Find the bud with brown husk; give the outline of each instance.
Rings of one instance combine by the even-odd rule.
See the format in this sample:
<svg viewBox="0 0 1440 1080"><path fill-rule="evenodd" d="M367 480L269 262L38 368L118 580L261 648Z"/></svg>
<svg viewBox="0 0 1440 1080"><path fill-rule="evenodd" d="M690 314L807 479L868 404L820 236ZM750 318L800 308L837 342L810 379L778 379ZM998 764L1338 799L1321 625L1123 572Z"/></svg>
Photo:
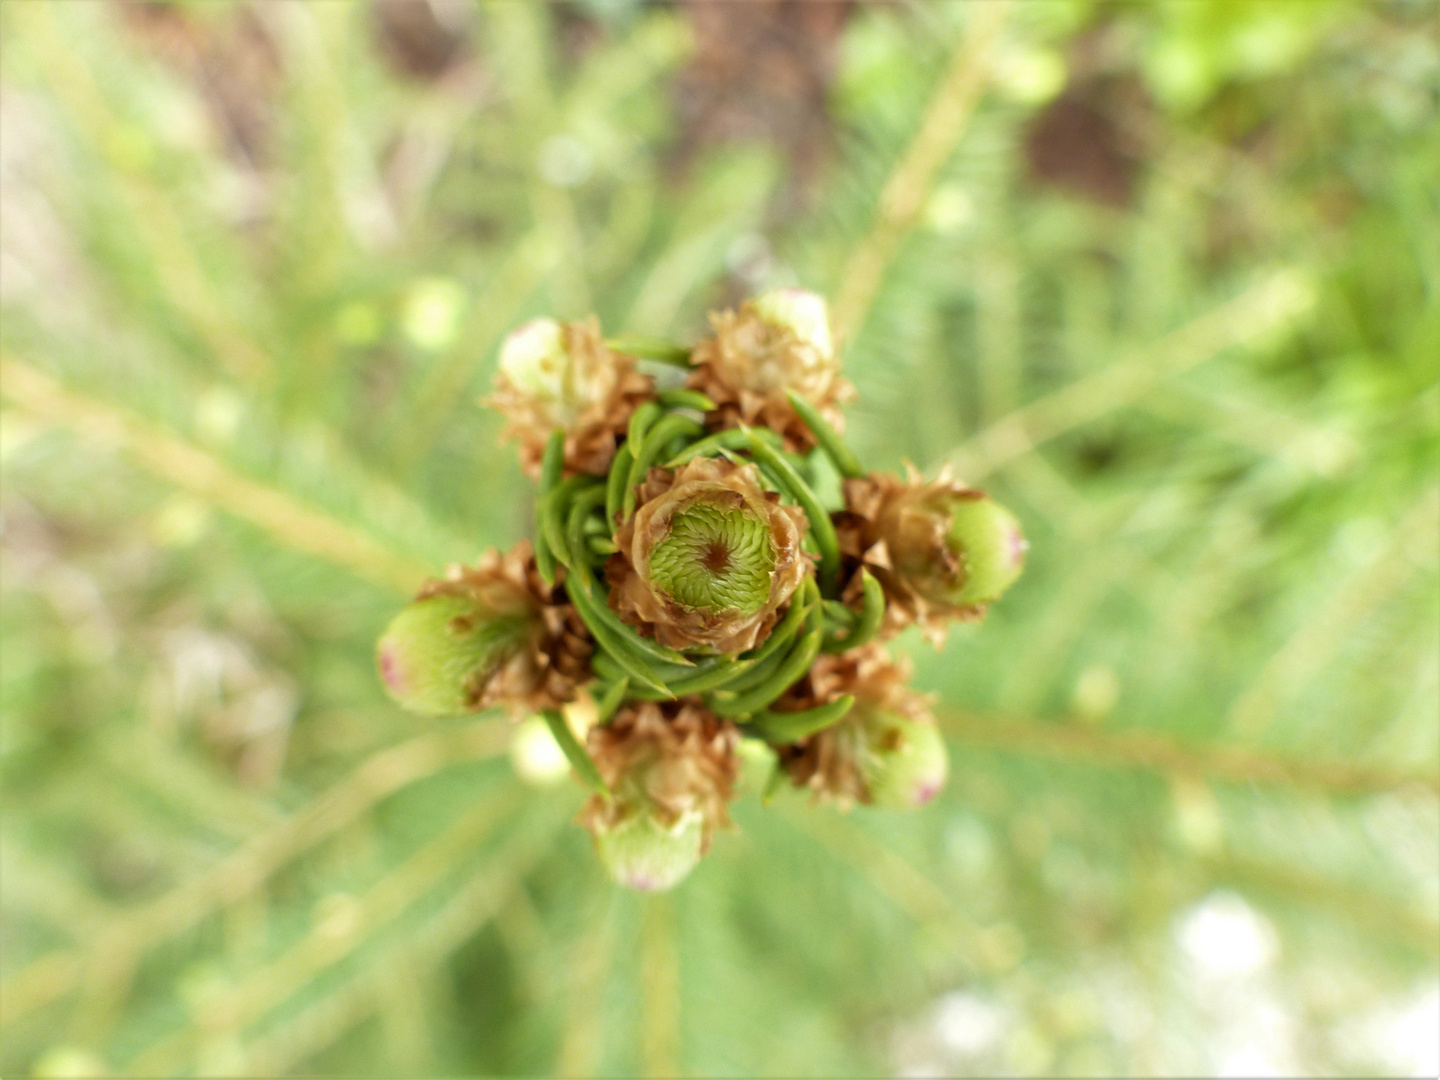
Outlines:
<svg viewBox="0 0 1440 1080"><path fill-rule="evenodd" d="M807 676L775 707L781 711L813 708L852 694L856 702L839 722L792 745L779 748L781 763L794 783L844 807L859 803L904 810L926 804L943 787L948 773L948 757L925 698L907 688L908 665L894 662L880 645L873 644L843 654L820 656Z"/></svg>
<svg viewBox="0 0 1440 1080"><path fill-rule="evenodd" d="M792 392L809 401L836 430L844 430L840 405L854 397L853 387L841 376L824 298L800 289L779 289L742 303L738 311L727 311L710 316L715 336L697 345L692 355L693 371L687 385L708 395L718 406L711 425L718 419L720 427L734 427L741 423L767 428L781 434L790 450L808 450L816 444L813 434L796 413L787 393Z"/></svg>
<svg viewBox="0 0 1440 1080"><path fill-rule="evenodd" d="M887 602L885 631L888 637L911 624L919 624L929 640L942 644L950 620L977 620L1020 574L1027 545L1016 518L984 493L954 481L944 469L935 480L926 482L909 466L906 480L880 473L845 481L846 511L836 517L836 527L843 556L855 570L865 565L883 585ZM856 572L846 590L846 601L858 598L861 583Z"/></svg>
<svg viewBox="0 0 1440 1080"><path fill-rule="evenodd" d="M640 490L638 510L619 527L613 539L619 550L606 565L610 604L622 619L671 649L704 648L723 654L739 653L763 640L777 620L777 614L810 571L811 563L799 549L809 523L800 508L781 504L777 495L762 489L755 466L697 457L676 471L653 469Z"/></svg>
<svg viewBox="0 0 1440 1080"><path fill-rule="evenodd" d="M638 703L624 707L609 724L590 728L586 747L612 795L593 794L582 809L579 820L592 833L598 853L613 878L620 884L642 890L663 890L672 887L688 874L708 850L715 830L729 824L727 808L741 767L736 753L739 737L735 727L694 702Z"/></svg>
<svg viewBox="0 0 1440 1080"><path fill-rule="evenodd" d="M555 707L574 698L578 683L589 677L590 637L572 607L558 600L539 578L528 541L523 541L507 553L487 552L474 568L452 566L444 579L427 582L414 600L395 617L377 645L377 663L388 694L406 709L425 715L453 717L501 704L517 714Z"/></svg>
<svg viewBox="0 0 1440 1080"><path fill-rule="evenodd" d="M567 471L604 476L636 406L654 396L653 380L637 371L632 358L606 347L596 318L564 324L552 319L536 319L511 333L502 345L493 395L484 402L507 418L501 437L518 440L521 464L532 477L538 477L546 442L556 428L565 432L564 463Z"/></svg>

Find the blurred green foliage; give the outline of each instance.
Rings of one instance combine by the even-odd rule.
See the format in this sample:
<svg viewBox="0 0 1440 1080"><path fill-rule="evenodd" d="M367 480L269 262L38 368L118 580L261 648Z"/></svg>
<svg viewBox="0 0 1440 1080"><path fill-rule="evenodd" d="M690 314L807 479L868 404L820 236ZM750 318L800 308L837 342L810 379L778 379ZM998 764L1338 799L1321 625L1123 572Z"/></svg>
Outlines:
<svg viewBox="0 0 1440 1080"><path fill-rule="evenodd" d="M1401 1072L1434 1068L1440 768L1440 469L1440 56L1433 5L1214 0L1142 6L1035 0L997 14L985 4L905 4L849 12L824 104L829 163L804 182L782 137L707 142L687 154L671 87L719 47L692 25L693 9L592 2L403 5L433 16L418 38L389 4L0 5L4 538L0 1067L7 1075L833 1075ZM674 895L648 900L612 890L573 824L581 790L517 779L503 720L423 726L388 705L371 668L375 634L420 576L526 533L528 487L480 408L501 335L529 316L598 314L609 330L693 339L709 309L790 281L850 298L851 439L866 461L951 464L1019 512L1033 543L1028 573L985 623L958 631L939 655L907 641L951 735L952 787L926 812L837 814L789 796L762 810L752 785L702 868ZM985 90L935 130L935 173L910 151L934 102L970 76Z"/></svg>

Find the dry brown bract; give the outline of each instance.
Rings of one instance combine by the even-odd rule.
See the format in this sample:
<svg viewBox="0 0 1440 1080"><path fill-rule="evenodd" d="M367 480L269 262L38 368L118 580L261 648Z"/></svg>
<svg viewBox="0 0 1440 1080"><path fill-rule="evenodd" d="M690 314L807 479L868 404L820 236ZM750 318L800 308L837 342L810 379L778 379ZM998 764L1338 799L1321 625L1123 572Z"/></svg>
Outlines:
<svg viewBox="0 0 1440 1080"><path fill-rule="evenodd" d="M672 828L683 818L697 813L703 823L702 852L708 850L715 829L730 824L727 809L741 767L735 752L740 738L735 726L692 701L632 704L623 708L609 724L590 728L586 748L615 797L592 796L581 810L579 821L594 833L613 831L626 817L648 807L663 828Z"/></svg>
<svg viewBox="0 0 1440 1080"><path fill-rule="evenodd" d="M605 476L620 440L625 436L631 414L639 404L654 397L653 379L636 371L634 358L610 350L605 344L597 318L593 318L563 325L564 346L569 359L563 399L545 397L515 385L503 371L497 374L494 393L482 403L500 412L507 419L500 438L517 440L520 463L530 477L538 479L545 444L556 427L565 430L564 472Z"/></svg>
<svg viewBox="0 0 1440 1080"><path fill-rule="evenodd" d="M911 624L919 625L927 639L939 647L945 639L949 622L978 620L985 613L985 605L960 605L947 599L963 581L964 565L947 541L955 501L985 498L984 494L954 480L945 469L934 481L926 483L908 462L906 480L882 472L844 482L846 510L835 516L837 538L850 578L841 598L853 607L858 606L861 592L860 567L868 568L884 588L887 604L883 636L889 639Z"/></svg>
<svg viewBox="0 0 1440 1080"><path fill-rule="evenodd" d="M839 374L837 361L814 344L800 339L792 330L761 319L748 299L737 311L714 312L710 317L715 336L697 345L690 360L695 367L686 385L711 397L718 409L707 418L713 430L737 427L740 423L768 428L783 436L787 449L805 452L817 445L812 434L794 410L786 395L787 389L807 399L838 432L844 432L844 419L840 406L854 397L853 386Z"/></svg>
<svg viewBox="0 0 1440 1080"><path fill-rule="evenodd" d="M801 508L780 504L779 496L760 487L756 466L719 459L696 458L677 471L653 468L638 493L639 509L617 529L614 540L619 549L605 564L610 606L623 620L670 648L711 647L720 653L732 654L754 647L775 625L778 609L788 601L812 567L800 548L809 523ZM680 604L652 581L650 561L653 551L669 535L672 518L703 501L752 516L766 524L773 556L769 594L758 608L749 612L704 610Z"/></svg>
<svg viewBox="0 0 1440 1080"><path fill-rule="evenodd" d="M873 643L839 655L821 654L806 677L789 690L774 707L779 711L797 711L822 705L851 693L858 699L850 714L836 725L789 746L776 748L782 765L795 785L810 789L818 798L845 806L873 801L864 777L863 756L872 752L864 725L865 717L885 713L924 723L932 723L927 697L907 688L911 672L908 660L894 661L881 645Z"/></svg>
<svg viewBox="0 0 1440 1080"><path fill-rule="evenodd" d="M525 644L497 667L466 687L467 705L473 711L504 704L516 716L559 706L575 699L578 685L590 678L589 659L593 647L589 633L572 605L556 596L539 577L529 540L523 540L508 552L487 551L474 568L452 565L444 578L427 582L416 596L417 601L438 595L476 598L487 611L530 618L530 628Z"/></svg>

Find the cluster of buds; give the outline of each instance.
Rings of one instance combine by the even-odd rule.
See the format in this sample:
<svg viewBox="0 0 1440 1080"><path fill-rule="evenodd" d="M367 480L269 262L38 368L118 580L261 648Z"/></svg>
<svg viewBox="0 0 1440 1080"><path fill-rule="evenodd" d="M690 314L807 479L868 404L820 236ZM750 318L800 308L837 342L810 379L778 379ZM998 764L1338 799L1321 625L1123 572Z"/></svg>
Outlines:
<svg viewBox="0 0 1440 1080"><path fill-rule="evenodd" d="M916 807L937 794L949 773L945 749L926 699L906 687L909 672L881 644L913 624L938 643L950 621L979 618L1020 573L1026 545L1015 518L984 495L943 474L933 481L866 472L840 436L852 388L841 376L824 300L812 293L786 288L712 316L713 336L692 346L603 338L596 322L535 321L510 334L501 351L493 407L502 413L523 465L538 481L535 539L428 584L383 634L377 656L384 685L399 704L426 715L456 715L499 705L518 717L540 714L591 795L579 816L613 878L636 889L668 889L690 872L729 818L743 739L759 740L775 752L774 787L787 782L844 806ZM842 477L843 505L828 505L815 491L821 469ZM580 732L569 726L564 706L583 701L591 724Z"/></svg>

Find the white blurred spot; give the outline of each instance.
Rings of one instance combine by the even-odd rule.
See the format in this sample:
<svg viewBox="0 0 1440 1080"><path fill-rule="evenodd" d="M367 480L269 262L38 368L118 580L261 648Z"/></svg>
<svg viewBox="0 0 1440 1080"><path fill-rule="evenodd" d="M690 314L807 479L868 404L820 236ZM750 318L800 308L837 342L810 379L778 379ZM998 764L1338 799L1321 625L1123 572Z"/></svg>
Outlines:
<svg viewBox="0 0 1440 1080"><path fill-rule="evenodd" d="M1192 907L1183 918L1177 932L1177 940L1201 974L1219 979L1254 975L1271 964L1278 953L1278 940L1272 924L1234 893L1216 892Z"/></svg>
<svg viewBox="0 0 1440 1080"><path fill-rule="evenodd" d="M1085 719L1094 721L1102 719L1113 710L1118 701L1121 690L1120 681L1113 669L1105 665L1090 665L1078 677L1072 696L1072 706L1077 714Z"/></svg>
<svg viewBox="0 0 1440 1080"><path fill-rule="evenodd" d="M935 1006L934 1027L937 1038L946 1049L959 1056L976 1057L993 1050L1004 1036L1009 1019L1000 1007L974 994L956 991L944 995Z"/></svg>
<svg viewBox="0 0 1440 1080"><path fill-rule="evenodd" d="M1440 985L1420 991L1403 1004L1374 1012L1362 1024L1362 1039L1373 1056L1400 1075L1423 1077L1440 1076Z"/></svg>
<svg viewBox="0 0 1440 1080"><path fill-rule="evenodd" d="M569 771L568 761L543 720L538 716L527 719L517 727L510 743L509 754L512 766L521 780L538 787L548 787L564 780Z"/></svg>
<svg viewBox="0 0 1440 1080"><path fill-rule="evenodd" d="M402 327L406 336L419 347L437 351L451 344L456 338L465 301L465 291L459 282L449 278L430 277L421 279L412 286L406 298L402 319Z"/></svg>
<svg viewBox="0 0 1440 1080"><path fill-rule="evenodd" d="M926 204L925 217L927 223L934 231L947 235L957 233L970 224L975 215L974 201L963 187L957 184L939 184L935 189Z"/></svg>
<svg viewBox="0 0 1440 1080"><path fill-rule="evenodd" d="M1017 47L1000 51L993 62L993 74L997 88L1004 96L1018 104L1036 106L1050 101L1062 91L1067 79L1067 66L1063 57L1054 50L1041 47Z"/></svg>
<svg viewBox="0 0 1440 1080"><path fill-rule="evenodd" d="M775 261L770 247L764 236L755 232L745 232L736 237L727 248L725 258L727 267L732 273L752 286L758 286L768 281L775 267Z"/></svg>
<svg viewBox="0 0 1440 1080"><path fill-rule="evenodd" d="M240 395L227 388L213 388L202 393L196 401L194 419L197 435L209 445L228 445L238 430L244 414L244 402Z"/></svg>
<svg viewBox="0 0 1440 1080"><path fill-rule="evenodd" d="M569 188L579 186L592 176L594 169L594 159L589 149L575 136L568 134L557 134L546 140L540 148L538 163L540 174L546 181L558 187Z"/></svg>

